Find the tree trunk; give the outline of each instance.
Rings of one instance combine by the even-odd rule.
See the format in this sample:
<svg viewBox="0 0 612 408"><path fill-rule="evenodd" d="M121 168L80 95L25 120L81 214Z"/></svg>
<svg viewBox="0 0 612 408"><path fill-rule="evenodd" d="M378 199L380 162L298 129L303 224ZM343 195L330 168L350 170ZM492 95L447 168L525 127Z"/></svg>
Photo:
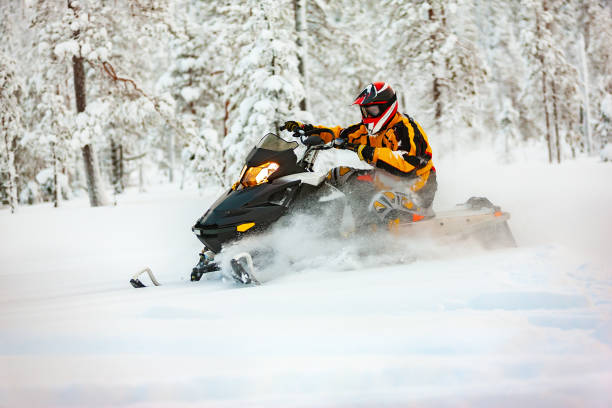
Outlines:
<svg viewBox="0 0 612 408"><path fill-rule="evenodd" d="M538 53L537 57L540 61L541 68L542 72L542 88L543 106L545 114L546 132L546 140L548 149L548 153L549 163L553 163L552 143L550 129L550 121L548 109L548 101L546 84L547 78L547 74L545 62L544 55L538 47ZM538 43L542 37L540 24L540 20L536 10L536 31ZM544 3L544 10L546 10L546 7Z"/></svg>
<svg viewBox="0 0 612 408"><path fill-rule="evenodd" d="M112 176L112 181L114 190L116 194L122 193L124 189L123 187L121 169L122 165L121 154L122 147L121 144L116 143L114 137L110 137L111 149L111 154Z"/></svg>
<svg viewBox="0 0 612 408"><path fill-rule="evenodd" d="M93 207L101 206L106 204L100 184L100 175L92 144L89 143L82 147L82 155L84 162L85 171L88 189L90 204ZM74 75L75 95L77 108L77 112L80 113L84 111L86 107L85 77L84 70L83 58L79 57L73 56L73 67Z"/></svg>
<svg viewBox="0 0 612 408"><path fill-rule="evenodd" d="M569 122L568 129L566 140L570 146L572 157L574 160L576 157L576 144L577 144L575 139L573 129L574 131L574 124L573 120Z"/></svg>
<svg viewBox="0 0 612 408"><path fill-rule="evenodd" d="M59 182L59 166L57 154L57 150L56 143L52 141L51 148L53 164L53 172L54 194L54 207L57 208L59 207L61 200L61 186Z"/></svg>
<svg viewBox="0 0 612 408"><path fill-rule="evenodd" d="M229 109L230 103L230 99L226 100L224 105L225 109L224 113L225 112L223 124L223 140L227 136L229 132L229 128L228 123L230 110ZM223 149L223 164L221 174L225 174L226 169L228 160L226 154L226 149ZM181 182L181 189L183 188L184 178L184 170ZM219 143L222 147L223 141L220 139Z"/></svg>
<svg viewBox="0 0 612 408"><path fill-rule="evenodd" d="M543 70L542 75L542 85L543 105L545 113L546 133L546 139L548 150L549 163L552 163L553 159L552 148L552 143L550 129L550 122L548 108L548 104L546 84L546 71ZM542 60L542 68L544 66Z"/></svg>
<svg viewBox="0 0 612 408"><path fill-rule="evenodd" d="M441 96L439 78L434 77L433 84L433 100L435 109L435 113L434 117L435 121L438 126L440 125L442 113Z"/></svg>
<svg viewBox="0 0 612 408"><path fill-rule="evenodd" d="M126 189L125 188L127 184L127 182L125 178L124 161L123 146L121 143L119 146L119 178L121 185L122 191Z"/></svg>
<svg viewBox="0 0 612 408"><path fill-rule="evenodd" d="M431 33L432 47L430 51L432 56L432 76L433 74L432 90L434 110L434 120L437 127L439 128L441 124L442 111L441 90L440 78L437 77L435 73L435 68L433 58L433 56L437 49L438 45L438 40L437 36L435 32ZM436 19L434 12L433 7L431 7L428 12L429 20L433 23Z"/></svg>
<svg viewBox="0 0 612 408"><path fill-rule="evenodd" d="M8 132L8 125L2 117L2 128L4 131L4 138L6 153L8 176L8 185L6 189L9 201L9 205L11 213L15 213L18 204L17 195L17 188L16 181L17 175L15 167L14 153L13 144Z"/></svg>
<svg viewBox="0 0 612 408"><path fill-rule="evenodd" d="M558 102L556 88L556 83L553 78L551 81L552 90L553 108L553 116L555 136L555 149L556 151L557 163L560 163L561 159L560 150L560 145L559 128L557 108Z"/></svg>
<svg viewBox="0 0 612 408"><path fill-rule="evenodd" d="M84 161L85 172L87 181L90 204L93 207L100 206L98 198L99 196L96 187L95 165L96 161L91 144L88 144L82 147L82 154Z"/></svg>
<svg viewBox="0 0 612 408"><path fill-rule="evenodd" d="M82 147L82 156L83 156L90 202L91 207L107 205L108 201L101 186L101 179L99 170L94 153L93 147L90 143ZM86 107L86 95L85 78L84 61L83 57L74 55L73 58L73 69L75 94L77 113L85 112ZM77 13L78 9L72 6L72 0L67 0L68 7L76 11ZM73 38L77 39L80 33L78 30L73 32Z"/></svg>
<svg viewBox="0 0 612 408"><path fill-rule="evenodd" d="M590 109L589 86L589 77L587 61L586 52L587 43L585 37L581 36L581 41L579 42L579 46L581 45L580 55L581 63L581 67L583 83L584 91L583 89L584 101L583 100L584 108L584 131L586 138L587 151L588 155L592 155L592 138L590 126Z"/></svg>
<svg viewBox="0 0 612 408"><path fill-rule="evenodd" d="M298 69L301 76L305 94L301 100L299 105L301 110L308 110L308 100L307 96L308 88L308 82L306 62L307 57L306 38L307 30L306 9L307 5L306 0L294 0L295 20L296 34L297 34L296 38L298 65Z"/></svg>
<svg viewBox="0 0 612 408"><path fill-rule="evenodd" d="M144 176L143 161L141 158L138 162L139 182L139 192L145 192L144 181Z"/></svg>
<svg viewBox="0 0 612 408"><path fill-rule="evenodd" d="M175 133L172 129L168 129L169 140L168 147L168 159L169 167L169 182L172 183L174 182L174 171L176 163L175 162Z"/></svg>

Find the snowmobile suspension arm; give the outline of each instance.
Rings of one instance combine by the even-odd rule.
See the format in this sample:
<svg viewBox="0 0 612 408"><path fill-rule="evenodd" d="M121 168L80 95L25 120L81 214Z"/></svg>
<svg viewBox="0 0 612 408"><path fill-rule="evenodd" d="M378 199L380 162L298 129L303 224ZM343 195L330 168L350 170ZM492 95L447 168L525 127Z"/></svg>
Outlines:
<svg viewBox="0 0 612 408"><path fill-rule="evenodd" d="M134 288L139 288L147 286L143 284L142 283L139 279L140 275L146 272L148 275L150 279L155 286L161 286L161 285L156 279L152 271L149 267L145 267L145 268L141 270L137 273L133 275L132 280L131 278L130 282Z"/></svg>

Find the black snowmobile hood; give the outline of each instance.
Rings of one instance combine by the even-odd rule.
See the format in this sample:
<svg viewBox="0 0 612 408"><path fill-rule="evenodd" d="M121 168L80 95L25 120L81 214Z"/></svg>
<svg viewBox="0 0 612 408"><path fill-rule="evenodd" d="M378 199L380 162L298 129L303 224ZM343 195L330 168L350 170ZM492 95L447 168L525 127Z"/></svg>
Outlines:
<svg viewBox="0 0 612 408"><path fill-rule="evenodd" d="M214 252L219 252L223 243L239 235L238 225L253 223L253 230L258 230L266 227L285 214L287 208L271 198L277 195L283 196L288 189L299 184L299 180L283 183L267 183L239 190L230 190L221 196L196 223L193 228L201 242Z"/></svg>

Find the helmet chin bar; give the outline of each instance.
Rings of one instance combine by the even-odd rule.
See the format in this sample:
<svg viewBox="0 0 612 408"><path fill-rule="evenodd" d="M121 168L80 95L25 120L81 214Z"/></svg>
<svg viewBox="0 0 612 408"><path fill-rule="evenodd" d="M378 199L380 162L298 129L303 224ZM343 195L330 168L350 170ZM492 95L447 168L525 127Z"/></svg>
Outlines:
<svg viewBox="0 0 612 408"><path fill-rule="evenodd" d="M373 131L374 125L373 123L368 123L366 124L365 124L369 135L374 135Z"/></svg>

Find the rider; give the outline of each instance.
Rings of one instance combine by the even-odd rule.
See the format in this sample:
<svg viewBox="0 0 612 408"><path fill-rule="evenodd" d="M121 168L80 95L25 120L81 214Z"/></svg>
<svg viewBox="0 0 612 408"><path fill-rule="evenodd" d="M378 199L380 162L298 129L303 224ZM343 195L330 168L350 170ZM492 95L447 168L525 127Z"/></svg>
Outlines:
<svg viewBox="0 0 612 408"><path fill-rule="evenodd" d="M437 187L436 173L432 160L432 151L425 133L419 124L409 116L398 113L398 104L396 94L386 82L375 82L368 85L358 96L352 104L360 106L362 122L345 128L339 126L328 128L334 133L321 132L320 136L327 144L333 140L335 147L355 151L359 158L375 168L370 170L359 170L347 167L337 167L328 172L328 181L340 189L359 193L369 204L365 207L360 203L353 208L361 219L366 220L369 214L375 214L377 221L391 225L399 223L399 220L413 222L434 216L432 205ZM301 129L307 131L325 127L305 124L295 121L288 121L283 125L288 131L295 131Z"/></svg>

